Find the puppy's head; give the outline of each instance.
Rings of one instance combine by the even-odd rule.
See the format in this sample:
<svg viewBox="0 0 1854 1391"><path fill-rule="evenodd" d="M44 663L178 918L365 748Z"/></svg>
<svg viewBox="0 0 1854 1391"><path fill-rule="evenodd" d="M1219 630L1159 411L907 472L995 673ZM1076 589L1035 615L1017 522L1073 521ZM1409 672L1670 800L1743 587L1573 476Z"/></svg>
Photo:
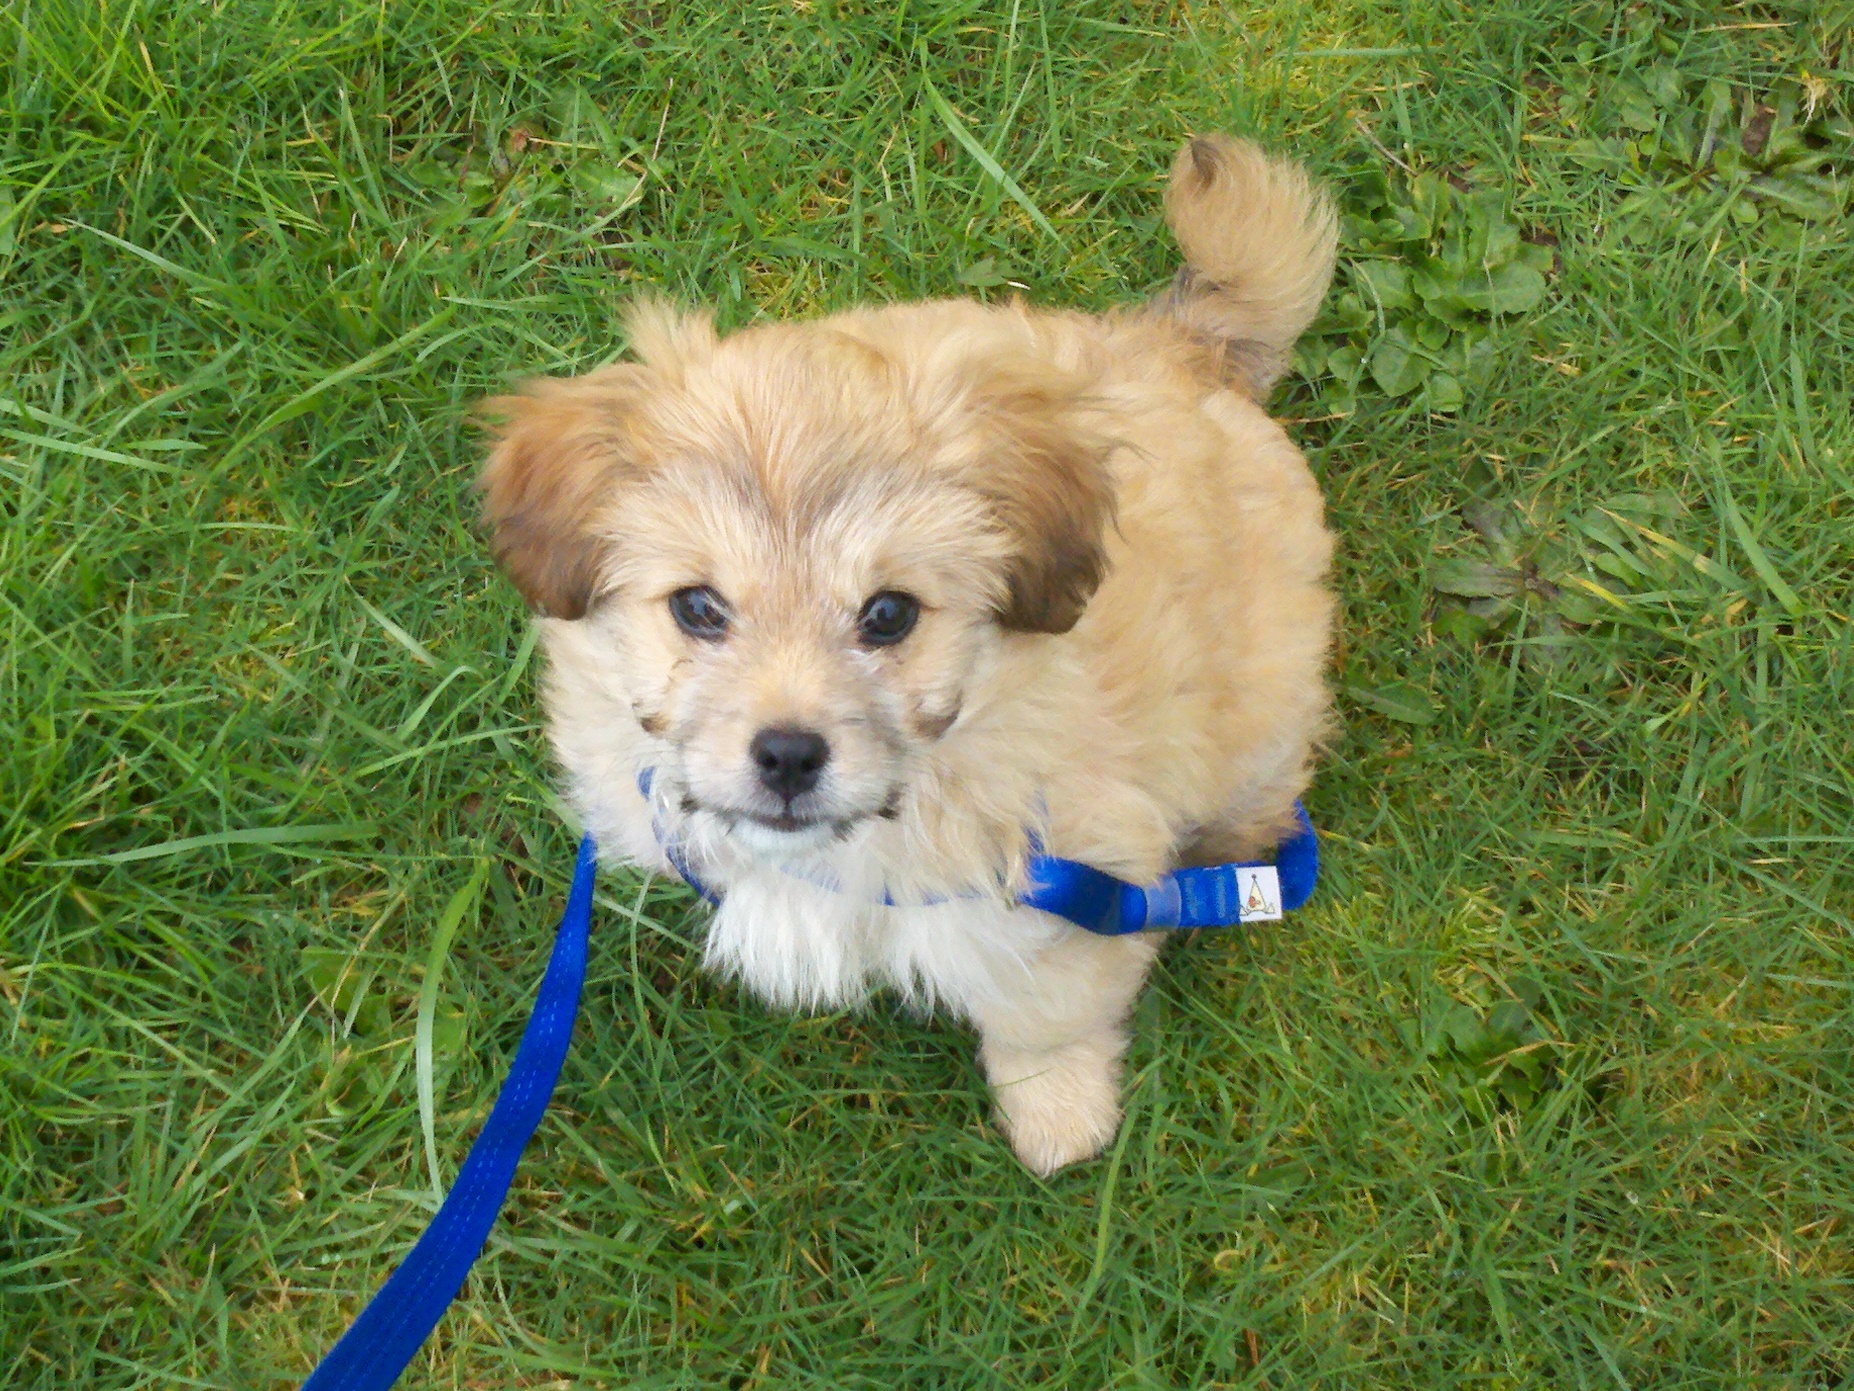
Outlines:
<svg viewBox="0 0 1854 1391"><path fill-rule="evenodd" d="M719 340L705 319L647 306L630 325L639 360L490 402L497 435L481 480L486 521L501 565L539 615L586 624L601 671L588 674L651 738L664 798L749 851L774 855L816 847L903 807L929 747L951 731L1004 635L1066 633L1101 580L1112 498L1104 444L1083 426L1082 380L1031 351L1029 321L1004 310L937 334L887 332L880 316L811 325L762 327Z"/></svg>

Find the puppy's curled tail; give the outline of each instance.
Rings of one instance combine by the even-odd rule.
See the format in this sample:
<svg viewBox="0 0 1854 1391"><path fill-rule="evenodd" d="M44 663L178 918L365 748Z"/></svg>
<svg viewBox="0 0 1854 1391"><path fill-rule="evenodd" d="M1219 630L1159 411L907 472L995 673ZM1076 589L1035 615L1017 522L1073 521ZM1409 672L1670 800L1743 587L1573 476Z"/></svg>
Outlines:
<svg viewBox="0 0 1854 1391"><path fill-rule="evenodd" d="M1259 400L1285 371L1293 345L1314 318L1332 277L1337 241L1337 218L1327 197L1298 164L1269 157L1254 143L1226 135L1207 135L1191 139L1176 156L1165 197L1166 216L1185 258L1174 285L1153 307L1219 347L1225 372Z"/></svg>

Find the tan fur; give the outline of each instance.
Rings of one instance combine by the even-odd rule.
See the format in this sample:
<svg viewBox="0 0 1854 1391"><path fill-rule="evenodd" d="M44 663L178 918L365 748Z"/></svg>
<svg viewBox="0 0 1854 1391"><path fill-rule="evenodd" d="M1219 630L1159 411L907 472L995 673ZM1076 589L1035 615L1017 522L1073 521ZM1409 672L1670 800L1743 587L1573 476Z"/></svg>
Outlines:
<svg viewBox="0 0 1854 1391"><path fill-rule="evenodd" d="M631 400L648 387L638 368L618 365L576 380L533 382L522 395L491 399L481 410L499 436L481 478L485 520L493 535L497 558L530 605L539 613L570 619L583 617L597 580L604 549L594 530L598 505L625 471L628 457L627 420Z"/></svg>
<svg viewBox="0 0 1854 1391"><path fill-rule="evenodd" d="M1221 137L1208 155L1181 154L1167 205L1197 272L1162 302L1103 317L956 302L898 305L717 337L706 319L647 305L630 324L639 362L509 397L483 477L486 517L503 563L540 615L549 664L545 701L571 798L606 854L667 870L667 839L723 898L707 942L710 961L784 1006L840 1005L884 985L972 1020L1010 1143L1040 1173L1096 1153L1116 1128L1124 1020L1158 946L1153 938L1100 939L1013 903L1031 844L1145 882L1209 847L1228 858L1266 852L1288 827L1328 719L1329 543L1318 490L1299 452L1254 403L1316 307L1331 256L1329 213L1299 171ZM829 740L830 758L817 789L776 805L747 756L756 730L813 729ZM919 626L892 648L859 642L856 617L869 596L894 589L920 598ZM710 585L734 615L724 640L691 639L670 617L670 594Z"/></svg>
<svg viewBox="0 0 1854 1391"><path fill-rule="evenodd" d="M1330 203L1297 165L1270 159L1254 144L1218 134L1191 140L1176 156L1166 196L1167 217L1187 262L1166 308L1217 346L1225 358L1225 369L1260 400L1285 370L1292 346L1316 315L1332 275L1337 242L1337 217Z"/></svg>

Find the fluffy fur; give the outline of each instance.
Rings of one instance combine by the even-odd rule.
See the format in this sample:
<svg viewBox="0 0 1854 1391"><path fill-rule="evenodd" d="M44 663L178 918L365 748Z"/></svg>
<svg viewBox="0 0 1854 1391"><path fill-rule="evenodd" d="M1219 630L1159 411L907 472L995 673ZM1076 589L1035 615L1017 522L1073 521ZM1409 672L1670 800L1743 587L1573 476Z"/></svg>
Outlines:
<svg viewBox="0 0 1854 1391"><path fill-rule="evenodd" d="M1032 842L1138 882L1177 866L1265 853L1288 827L1328 719L1329 549L1320 494L1302 456L1258 404L1317 308L1333 266L1333 214L1300 170L1230 137L1208 137L1180 151L1165 206L1188 263L1162 299L1103 317L956 301L889 306L717 336L706 317L645 304L629 320L636 360L490 403L497 434L482 478L486 520L501 563L537 613L548 661L545 705L572 801L607 856L667 872L666 839L723 898L707 934L707 961L780 1007L835 1008L883 986L971 1021L1010 1143L1040 1173L1096 1154L1116 1130L1124 1022L1158 946L1154 937L1098 938L1012 902ZM759 730L815 730L830 747L817 787L784 801L759 778L748 748ZM892 647L861 640L856 619L868 597L891 590L920 600L919 624ZM706 585L725 603L731 623L721 639L690 637L671 616L669 596Z"/></svg>

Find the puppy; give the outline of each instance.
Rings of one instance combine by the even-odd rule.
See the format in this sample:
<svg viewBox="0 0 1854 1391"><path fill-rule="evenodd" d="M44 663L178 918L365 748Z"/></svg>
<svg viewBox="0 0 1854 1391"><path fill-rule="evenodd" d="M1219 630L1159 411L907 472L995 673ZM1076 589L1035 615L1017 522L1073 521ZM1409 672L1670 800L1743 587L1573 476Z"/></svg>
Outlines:
<svg viewBox="0 0 1854 1391"><path fill-rule="evenodd" d="M1042 1175L1097 1154L1117 1129L1126 1017L1159 946L1153 934L1100 938L1014 901L1039 849L1144 884L1179 866L1266 855L1288 830L1330 715L1323 675L1332 613L1322 498L1302 456L1261 407L1332 276L1336 221L1302 171L1231 137L1202 137L1177 155L1165 203L1186 263L1161 299L1101 316L955 301L895 305L717 336L708 318L644 303L628 317L636 360L488 403L496 434L480 484L497 559L536 613L547 661L544 704L571 801L606 857L694 879L720 901L707 933L706 961L780 1008L835 1009L883 986L975 1025L1001 1128L1025 1165Z"/></svg>

